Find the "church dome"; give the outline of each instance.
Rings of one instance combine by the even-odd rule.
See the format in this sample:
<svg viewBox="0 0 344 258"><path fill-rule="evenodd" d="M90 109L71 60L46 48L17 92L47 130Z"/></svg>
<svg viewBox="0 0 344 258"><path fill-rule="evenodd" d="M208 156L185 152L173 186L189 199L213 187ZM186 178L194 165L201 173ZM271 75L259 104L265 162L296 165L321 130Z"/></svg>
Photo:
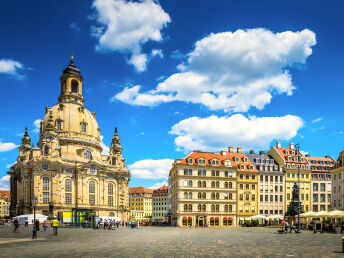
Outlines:
<svg viewBox="0 0 344 258"><path fill-rule="evenodd" d="M79 104L75 103L70 103L66 102L64 103L60 103L51 108L47 108L47 111L45 115L42 120L42 129L41 133L45 134L44 133L51 118L56 132L60 137L69 138L78 138L89 141L93 142L100 145L100 130L97 122L95 118L95 113L92 113L83 106Z"/></svg>

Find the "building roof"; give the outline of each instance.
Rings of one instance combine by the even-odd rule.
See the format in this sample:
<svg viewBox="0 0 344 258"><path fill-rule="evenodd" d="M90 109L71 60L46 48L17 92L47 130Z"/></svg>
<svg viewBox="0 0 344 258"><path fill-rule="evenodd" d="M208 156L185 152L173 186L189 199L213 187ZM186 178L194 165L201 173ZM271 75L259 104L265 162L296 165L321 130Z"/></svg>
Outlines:
<svg viewBox="0 0 344 258"><path fill-rule="evenodd" d="M310 163L312 172L330 172L328 171L335 167L334 166L335 162L333 158L329 156L321 157L316 157L306 156L307 159ZM330 162L330 164L327 164L327 162ZM319 162L323 162L323 164L322 164ZM314 162L315 160L315 164Z"/></svg>
<svg viewBox="0 0 344 258"><path fill-rule="evenodd" d="M130 187L129 190L129 194L133 194L131 195L138 194L143 194L141 195L146 196L146 194L151 194L153 193L153 189L145 188L141 186L142 187Z"/></svg>
<svg viewBox="0 0 344 258"><path fill-rule="evenodd" d="M301 152L296 150L295 148L278 148L273 146L273 147L279 154L283 159L285 163L286 163L293 164L291 163L298 164L308 164L307 160ZM295 157L297 151L298 161L295 161ZM301 158L304 157L303 162L301 162ZM291 157L291 159L289 162L288 157ZM294 152L294 155L291 154Z"/></svg>
<svg viewBox="0 0 344 258"><path fill-rule="evenodd" d="M168 186L163 186L159 188L154 190L153 193L153 197L156 196L168 196Z"/></svg>
<svg viewBox="0 0 344 258"><path fill-rule="evenodd" d="M255 167L256 167L258 171L265 172L283 172L281 171L280 170L280 165L276 162L272 156L265 153L254 154L248 153L247 156ZM273 165L273 170L270 170L270 169ZM277 170L274 169L276 168Z"/></svg>
<svg viewBox="0 0 344 258"><path fill-rule="evenodd" d="M10 199L10 191L2 190L0 190L0 198L6 201L9 201Z"/></svg>

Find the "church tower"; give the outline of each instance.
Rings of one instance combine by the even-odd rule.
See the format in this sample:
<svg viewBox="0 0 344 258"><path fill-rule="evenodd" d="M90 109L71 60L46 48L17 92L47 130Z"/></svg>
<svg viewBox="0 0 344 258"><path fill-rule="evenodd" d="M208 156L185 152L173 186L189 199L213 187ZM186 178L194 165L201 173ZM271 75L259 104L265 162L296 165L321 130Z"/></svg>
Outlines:
<svg viewBox="0 0 344 258"><path fill-rule="evenodd" d="M26 126L24 135L22 139L22 143L20 147L19 148L19 157L20 161L28 161L29 159L30 152L31 148L31 138L30 138L28 133L28 129Z"/></svg>
<svg viewBox="0 0 344 258"><path fill-rule="evenodd" d="M124 158L122 158L122 151L123 149L120 143L120 139L118 135L117 128L116 126L115 128L115 132L113 137L112 138L112 142L110 148L110 159L111 165L118 167L123 167L124 169Z"/></svg>
<svg viewBox="0 0 344 258"><path fill-rule="evenodd" d="M78 103L82 105L84 104L84 101L82 93L82 86L83 78L81 75L80 71L74 64L74 58L72 54L71 58L70 63L63 71L63 73L61 77L60 76L61 86L61 93L58 99L59 103L67 102L71 102Z"/></svg>

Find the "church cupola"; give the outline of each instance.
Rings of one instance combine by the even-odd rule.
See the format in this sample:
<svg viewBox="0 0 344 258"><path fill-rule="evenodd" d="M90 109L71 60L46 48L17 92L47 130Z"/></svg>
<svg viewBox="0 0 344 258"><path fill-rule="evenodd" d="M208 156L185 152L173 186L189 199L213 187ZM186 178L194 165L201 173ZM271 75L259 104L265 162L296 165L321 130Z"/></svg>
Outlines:
<svg viewBox="0 0 344 258"><path fill-rule="evenodd" d="M74 64L74 58L72 54L71 59L69 65L63 70L63 74L60 78L61 82L61 93L58 99L59 103L68 102L77 103L82 105L84 104L84 100L82 94L82 86L83 78L81 75L80 71Z"/></svg>
<svg viewBox="0 0 344 258"><path fill-rule="evenodd" d="M120 143L120 139L118 135L117 128L116 126L114 135L112 138L112 142L110 148L110 159L111 165L116 166L124 167L124 158L122 158L122 151L123 149Z"/></svg>
<svg viewBox="0 0 344 258"><path fill-rule="evenodd" d="M31 138L30 138L28 133L28 129L26 126L24 135L22 139L22 146L25 145L29 145L30 147L31 143Z"/></svg>
<svg viewBox="0 0 344 258"><path fill-rule="evenodd" d="M31 148L31 138L29 136L27 127L26 126L24 135L22 139L22 143L20 147L19 148L19 157L20 161L28 161L29 159L30 152Z"/></svg>

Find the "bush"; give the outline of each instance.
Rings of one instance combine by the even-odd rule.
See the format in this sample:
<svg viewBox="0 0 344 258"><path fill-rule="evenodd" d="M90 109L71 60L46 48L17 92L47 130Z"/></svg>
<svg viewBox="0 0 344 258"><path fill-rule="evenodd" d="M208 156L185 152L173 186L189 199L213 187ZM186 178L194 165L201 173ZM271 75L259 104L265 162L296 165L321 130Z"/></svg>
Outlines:
<svg viewBox="0 0 344 258"><path fill-rule="evenodd" d="M252 221L252 226L257 226L259 224L259 220L257 219L253 220Z"/></svg>
<svg viewBox="0 0 344 258"><path fill-rule="evenodd" d="M252 225L250 220L246 220L245 219L244 224L246 227L251 227L251 225Z"/></svg>

